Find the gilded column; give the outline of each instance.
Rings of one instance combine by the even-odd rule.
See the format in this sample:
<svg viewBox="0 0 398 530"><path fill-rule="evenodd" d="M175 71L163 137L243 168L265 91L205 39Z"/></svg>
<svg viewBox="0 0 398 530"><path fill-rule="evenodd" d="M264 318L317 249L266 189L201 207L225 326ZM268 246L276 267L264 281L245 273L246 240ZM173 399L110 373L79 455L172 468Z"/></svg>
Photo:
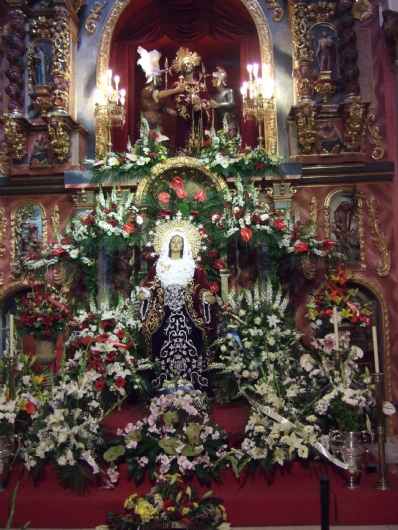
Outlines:
<svg viewBox="0 0 398 530"><path fill-rule="evenodd" d="M9 81L9 85L4 89L10 100L8 104L8 113L12 116L23 116L24 112L24 77L25 67L24 56L26 52L25 41L26 30L25 29L25 22L26 16L20 9L15 9L10 12L10 20L4 27L4 34L6 42L10 48L6 56L10 66L5 71L5 75Z"/></svg>

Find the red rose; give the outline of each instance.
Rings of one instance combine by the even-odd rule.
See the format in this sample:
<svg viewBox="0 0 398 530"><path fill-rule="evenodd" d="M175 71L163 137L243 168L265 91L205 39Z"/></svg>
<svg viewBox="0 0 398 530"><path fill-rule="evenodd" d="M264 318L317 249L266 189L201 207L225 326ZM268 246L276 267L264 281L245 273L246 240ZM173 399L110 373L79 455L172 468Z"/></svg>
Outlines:
<svg viewBox="0 0 398 530"><path fill-rule="evenodd" d="M119 376L120 377L117 377L115 381L115 385L118 387L124 387L126 383L125 379L124 378Z"/></svg>
<svg viewBox="0 0 398 530"><path fill-rule="evenodd" d="M204 227L200 227L198 230L201 236L203 237L206 233L206 229Z"/></svg>
<svg viewBox="0 0 398 530"><path fill-rule="evenodd" d="M28 414L33 414L36 410L37 409L34 403L30 402L29 401L26 405L25 409Z"/></svg>
<svg viewBox="0 0 398 530"><path fill-rule="evenodd" d="M214 258L217 254L217 249L209 249L207 252L207 256L210 258Z"/></svg>
<svg viewBox="0 0 398 530"><path fill-rule="evenodd" d="M95 382L95 386L98 391L100 392L105 388L105 384L104 381L100 380L99 380Z"/></svg>
<svg viewBox="0 0 398 530"><path fill-rule="evenodd" d="M118 160L119 163L121 164L126 161L126 158L124 157L119 157Z"/></svg>
<svg viewBox="0 0 398 530"><path fill-rule="evenodd" d="M239 219L246 214L246 210L244 209L240 210L238 210L233 213L233 215L237 218L235 219Z"/></svg>
<svg viewBox="0 0 398 530"><path fill-rule="evenodd" d="M255 166L256 169L261 169L263 168L265 164L263 162L259 161L258 161Z"/></svg>
<svg viewBox="0 0 398 530"><path fill-rule="evenodd" d="M305 242L299 241L294 247L294 251L297 253L304 252L308 251L308 244Z"/></svg>
<svg viewBox="0 0 398 530"><path fill-rule="evenodd" d="M148 155L149 158L155 158L156 156L156 152L149 152Z"/></svg>
<svg viewBox="0 0 398 530"><path fill-rule="evenodd" d="M322 250L325 251L330 251L336 244L336 242L328 239L327 239L322 242Z"/></svg>
<svg viewBox="0 0 398 530"><path fill-rule="evenodd" d="M173 178L171 182L172 187L176 189L177 191L177 189L182 187L184 183L184 181L181 177L177 176Z"/></svg>
<svg viewBox="0 0 398 530"><path fill-rule="evenodd" d="M165 192L160 192L157 197L160 202L164 203L168 203L170 199L170 194L169 194Z"/></svg>
<svg viewBox="0 0 398 530"><path fill-rule="evenodd" d="M125 335L125 334L124 330L119 330L116 334L119 339L123 339Z"/></svg>
<svg viewBox="0 0 398 530"><path fill-rule="evenodd" d="M188 192L183 188L181 187L176 189L176 193L178 197L178 198L183 199L188 196Z"/></svg>
<svg viewBox="0 0 398 530"><path fill-rule="evenodd" d="M113 227L116 227L118 223L117 222L115 219L112 219L107 222Z"/></svg>
<svg viewBox="0 0 398 530"><path fill-rule="evenodd" d="M259 223L260 219L260 216L257 214L253 214L252 218L250 219L255 223Z"/></svg>
<svg viewBox="0 0 398 530"><path fill-rule="evenodd" d="M226 267L223 261L219 259L218 259L213 262L213 267L217 270L221 270L226 268Z"/></svg>
<svg viewBox="0 0 398 530"><path fill-rule="evenodd" d="M285 229L286 227L286 226L282 219L278 218L274 220L274 227L280 229Z"/></svg>
<svg viewBox="0 0 398 530"><path fill-rule="evenodd" d="M242 228L240 232L243 241L247 242L252 238L253 234L252 230L249 228Z"/></svg>
<svg viewBox="0 0 398 530"><path fill-rule="evenodd" d="M135 232L135 228L131 222L126 222L123 227L123 230L127 233L131 234Z"/></svg>
<svg viewBox="0 0 398 530"><path fill-rule="evenodd" d="M174 505L174 504L172 500L170 499L165 499L163 505L163 510L167 510L167 508L175 506Z"/></svg>
<svg viewBox="0 0 398 530"><path fill-rule="evenodd" d="M199 211L195 210L191 212L190 215L190 216L195 217L199 214Z"/></svg>
<svg viewBox="0 0 398 530"><path fill-rule="evenodd" d="M151 140L155 140L157 139L159 135L156 132L152 131L149 133L149 137Z"/></svg>
<svg viewBox="0 0 398 530"><path fill-rule="evenodd" d="M194 195L194 199L198 201L199 202L203 202L205 201L207 196L205 191L203 190L198 190Z"/></svg>
<svg viewBox="0 0 398 530"><path fill-rule="evenodd" d="M215 282L210 282L209 284L211 293L215 294L216 293L219 291L219 287L217 283Z"/></svg>

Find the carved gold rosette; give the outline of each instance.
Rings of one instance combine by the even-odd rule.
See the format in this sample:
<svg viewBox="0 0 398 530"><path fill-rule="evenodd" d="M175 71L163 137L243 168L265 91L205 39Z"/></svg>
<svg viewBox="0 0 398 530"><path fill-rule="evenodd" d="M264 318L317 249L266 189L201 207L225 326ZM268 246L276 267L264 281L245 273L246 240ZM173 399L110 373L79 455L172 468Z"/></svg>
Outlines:
<svg viewBox="0 0 398 530"><path fill-rule="evenodd" d="M367 201L369 213L369 223L372 235L372 241L379 250L381 257L381 262L375 264L378 275L382 277L386 276L389 274L391 267L391 254L387 246L384 234L381 232L377 212L377 203L374 195L371 195Z"/></svg>
<svg viewBox="0 0 398 530"><path fill-rule="evenodd" d="M120 16L131 0L116 0L104 23L99 45L96 74L96 82L97 88L104 88L104 81L106 72L109 67L110 49L114 29ZM242 0L252 17L257 29L259 38L262 64L267 65L269 70L269 75L274 78L274 62L273 49L268 22L260 5L257 0ZM267 132L266 139L266 149L271 154L277 154L278 150L277 141L277 125L276 106L273 100L271 111L267 120L264 125ZM96 152L103 155L107 150L107 133L105 124L100 121L96 125ZM273 10L273 19L278 22L283 19L284 13L282 8L275 0L267 0L268 8Z"/></svg>
<svg viewBox="0 0 398 530"><path fill-rule="evenodd" d="M355 18L361 22L371 17L372 15L372 6L369 0L356 0L352 8L352 13Z"/></svg>

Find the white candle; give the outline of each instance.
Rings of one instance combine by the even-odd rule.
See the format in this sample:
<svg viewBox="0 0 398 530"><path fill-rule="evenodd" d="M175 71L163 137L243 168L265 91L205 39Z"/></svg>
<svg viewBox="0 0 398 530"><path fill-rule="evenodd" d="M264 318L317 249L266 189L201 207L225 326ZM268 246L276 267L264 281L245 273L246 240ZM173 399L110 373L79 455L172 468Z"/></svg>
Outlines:
<svg viewBox="0 0 398 530"><path fill-rule="evenodd" d="M14 357L14 315L10 314L9 325L9 335L10 333L9 339L9 343L10 357Z"/></svg>
<svg viewBox="0 0 398 530"><path fill-rule="evenodd" d="M374 357L375 373L379 373L380 369L379 368L378 346L377 337L377 333L376 326L372 326L373 347L374 353Z"/></svg>
<svg viewBox="0 0 398 530"><path fill-rule="evenodd" d="M335 345L335 349L336 351L339 350L339 342L338 327L337 312L337 308L335 305L333 308L333 321L334 327Z"/></svg>

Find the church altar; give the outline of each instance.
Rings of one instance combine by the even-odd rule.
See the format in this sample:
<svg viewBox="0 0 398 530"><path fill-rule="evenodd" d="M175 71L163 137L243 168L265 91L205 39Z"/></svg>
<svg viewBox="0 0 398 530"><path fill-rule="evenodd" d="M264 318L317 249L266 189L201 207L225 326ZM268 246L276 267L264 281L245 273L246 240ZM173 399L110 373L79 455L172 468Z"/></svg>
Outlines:
<svg viewBox="0 0 398 530"><path fill-rule="evenodd" d="M344 479L338 468L322 460L317 462L298 461L288 462L281 466L276 464L268 475L241 476L238 482L230 470L222 473L222 484L211 483L212 496L222 497L231 527L265 526L320 525L321 518L319 478L321 474L327 474L330 479L330 525L379 525L396 524L398 520L398 488L388 491L375 490L372 485L377 479L377 473L363 473L360 488L353 490L344 489ZM52 468L47 465L44 480L35 485L24 468L16 468L6 491L0 493L0 524L3 528L7 521L13 491L17 482L19 483L13 528L21 527L29 520L31 528L92 528L105 523L108 511L123 513L123 502L133 493L148 493L151 487L147 478L137 486L126 478L126 465L121 468L120 480L114 490L104 490L99 486L90 489L86 495L80 497L62 486ZM231 439L237 441L247 413L240 405L229 404L222 406L213 405L212 416L215 422L224 425ZM112 431L137 417L137 410L123 409L107 418L106 424ZM198 489L199 494L204 494L209 488L199 484L196 477L188 483ZM392 482L398 486L397 476L388 475Z"/></svg>

